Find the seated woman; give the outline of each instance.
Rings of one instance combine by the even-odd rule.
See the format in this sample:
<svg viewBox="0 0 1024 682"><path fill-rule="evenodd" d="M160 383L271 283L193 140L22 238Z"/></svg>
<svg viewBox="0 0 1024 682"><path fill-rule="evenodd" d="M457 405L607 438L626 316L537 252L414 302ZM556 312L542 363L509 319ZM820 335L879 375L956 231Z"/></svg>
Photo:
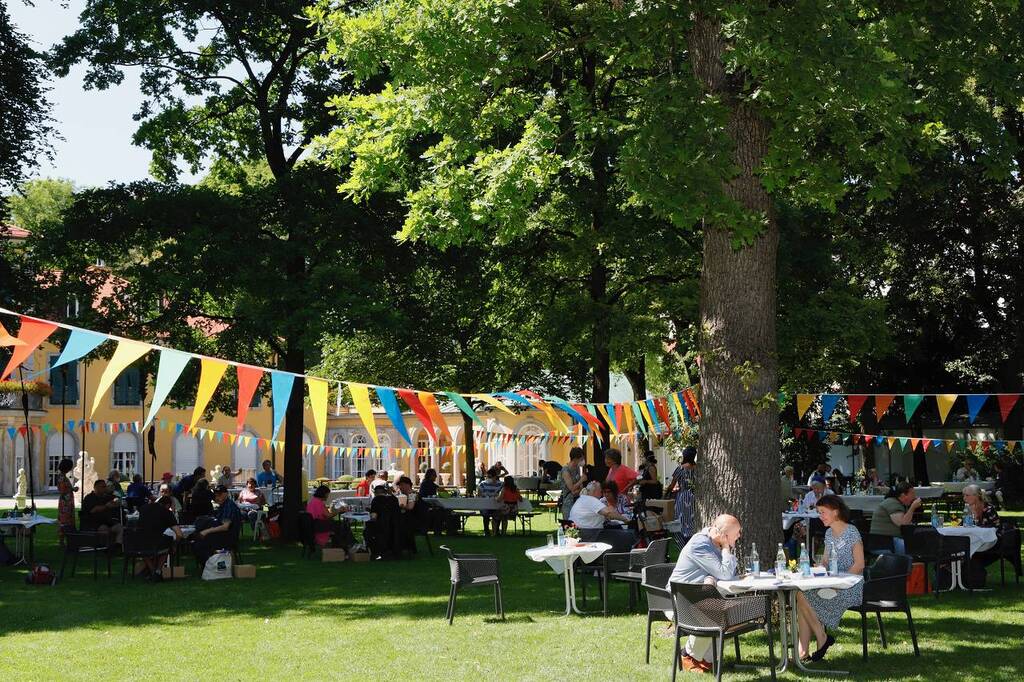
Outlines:
<svg viewBox="0 0 1024 682"><path fill-rule="evenodd" d="M306 510L313 519L314 527L314 538L317 545L321 547L328 546L345 549L346 554L350 556L350 549L354 542L354 538L349 524L347 520L335 518L346 510L346 508L332 509L328 508L326 504L331 489L326 485L320 485L314 492L307 505Z"/></svg>
<svg viewBox="0 0 1024 682"><path fill-rule="evenodd" d="M634 517L631 505L627 496L620 494L617 483L611 480L606 480L601 486L602 495L607 505L613 508L619 514L628 521L633 521Z"/></svg>
<svg viewBox="0 0 1024 682"><path fill-rule="evenodd" d="M503 481L502 489L498 497L501 507L500 511L495 518L495 535L505 535L507 532L508 521L510 518L514 519L518 514L519 503L523 500L522 496L518 489L512 476L506 476Z"/></svg>
<svg viewBox="0 0 1024 682"><path fill-rule="evenodd" d="M158 555L143 557L146 569L143 573L155 581L162 580L162 568L173 545L174 539L181 540L182 534L172 510L172 502L177 500L172 496L162 496L156 501L143 504L139 510L138 528L141 542L146 548L157 550ZM173 531L173 538L165 533L169 528Z"/></svg>
<svg viewBox="0 0 1024 682"><path fill-rule="evenodd" d="M438 493L438 487L436 482L437 476L436 470L432 468L428 468L425 472L419 488L419 493L420 497L436 497Z"/></svg>
<svg viewBox="0 0 1024 682"><path fill-rule="evenodd" d="M204 478L200 478L195 483L193 488L187 496L184 511L193 520L203 516L211 516L213 513L213 493L211 492L208 480Z"/></svg>
<svg viewBox="0 0 1024 682"><path fill-rule="evenodd" d="M842 590L821 590L797 593L797 608L799 632L799 651L802 659L814 661L822 660L830 646L835 643L834 637L827 634L826 629L836 629L844 612L850 607L862 603L863 581L851 588ZM817 503L819 518L826 527L825 542L825 551L822 557L823 566L828 567L833 553L837 558L837 567L840 572L862 575L865 568L865 561L863 543L859 532L849 521L849 509L840 496L830 495L821 498ZM818 649L808 655L810 640L812 635L818 645Z"/></svg>
<svg viewBox="0 0 1024 682"><path fill-rule="evenodd" d="M268 504L262 491L257 486L256 478L250 477L246 483L246 487L241 490L237 497L238 504L252 505L258 508L254 509L243 509L243 515L251 525L254 525L263 506Z"/></svg>
<svg viewBox="0 0 1024 682"><path fill-rule="evenodd" d="M985 491L975 483L964 487L962 494L965 505L965 512L969 510L975 526L987 528L995 528L998 536L1002 536L1004 529L999 516L993 505L989 503ZM969 563L966 569L966 584L972 588L984 588L986 567L999 559L999 552L991 550L974 552L970 559ZM959 525L964 525L964 518Z"/></svg>

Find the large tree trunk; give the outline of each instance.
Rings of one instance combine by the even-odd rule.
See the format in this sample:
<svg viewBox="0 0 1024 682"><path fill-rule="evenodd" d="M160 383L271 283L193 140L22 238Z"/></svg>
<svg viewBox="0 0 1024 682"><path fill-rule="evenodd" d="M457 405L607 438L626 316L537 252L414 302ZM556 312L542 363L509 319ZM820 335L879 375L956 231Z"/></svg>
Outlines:
<svg viewBox="0 0 1024 682"><path fill-rule="evenodd" d="M737 515L744 528L745 547L756 541L762 556L771 556L776 542L781 541L780 510L775 503L780 459L777 437L777 412L773 407L759 408L755 402L776 394L776 265L778 230L770 197L756 174L767 153L769 127L765 119L731 90L724 66L725 41L719 21L712 17L698 15L687 39L695 77L707 93L719 98L730 110L726 132L734 146L732 160L739 173L723 184L723 193L747 211L764 216L764 230L750 245L735 249L728 226L705 222L700 301L702 332L701 392L702 414L697 490L699 519L704 525L721 513ZM735 370L747 363L753 372L742 377Z"/></svg>
<svg viewBox="0 0 1024 682"><path fill-rule="evenodd" d="M302 449L304 412L303 408L304 380L296 379L287 408L284 430L284 502L282 531L287 539L298 539L298 514L302 509L302 470L303 466ZM285 370L303 374L305 370L305 360L303 350L291 347L286 355Z"/></svg>
<svg viewBox="0 0 1024 682"><path fill-rule="evenodd" d="M646 372L646 363L645 356L641 355L637 360L635 365L624 370L624 373L632 388L634 400L640 401L647 399ZM638 435L638 444L641 452L646 451L650 446L648 439Z"/></svg>
<svg viewBox="0 0 1024 682"><path fill-rule="evenodd" d="M463 413L464 438L466 447L465 452L465 484L467 497L475 494L475 452L474 421L467 415ZM454 451L453 453L453 462L454 460Z"/></svg>

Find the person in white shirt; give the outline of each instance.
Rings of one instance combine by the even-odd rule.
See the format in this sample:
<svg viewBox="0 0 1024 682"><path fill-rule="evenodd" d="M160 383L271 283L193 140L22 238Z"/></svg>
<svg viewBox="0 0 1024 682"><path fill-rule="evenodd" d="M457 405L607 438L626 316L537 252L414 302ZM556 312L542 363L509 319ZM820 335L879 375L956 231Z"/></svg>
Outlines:
<svg viewBox="0 0 1024 682"><path fill-rule="evenodd" d="M814 481L811 485L811 489L804 497L802 503L802 508L806 510L812 510L817 504L818 500L825 496L833 494L823 481Z"/></svg>
<svg viewBox="0 0 1024 682"><path fill-rule="evenodd" d="M624 526L629 520L613 507L607 504L602 495L601 483L592 480L581 492L580 496L571 508L569 518L580 532L580 539L593 542L601 532L606 537L610 534L617 534L614 540L607 538L615 547L635 545L636 536L633 530Z"/></svg>
<svg viewBox="0 0 1024 682"><path fill-rule="evenodd" d="M976 469L974 469L974 462L971 458L964 461L964 466L958 469L954 477L954 481L971 482L979 481L980 477Z"/></svg>
<svg viewBox="0 0 1024 682"><path fill-rule="evenodd" d="M820 480L824 482L828 471L828 467L827 463L820 463L817 467L809 476L806 485L810 486L816 480Z"/></svg>

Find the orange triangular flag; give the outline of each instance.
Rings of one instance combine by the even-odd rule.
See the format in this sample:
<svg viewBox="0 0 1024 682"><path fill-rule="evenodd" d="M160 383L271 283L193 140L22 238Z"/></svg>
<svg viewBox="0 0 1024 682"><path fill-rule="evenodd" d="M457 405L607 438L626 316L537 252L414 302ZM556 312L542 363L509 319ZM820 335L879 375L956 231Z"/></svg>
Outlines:
<svg viewBox="0 0 1024 682"><path fill-rule="evenodd" d="M25 342L18 339L11 335L0 322L0 347L4 347L21 346L25 345Z"/></svg>
<svg viewBox="0 0 1024 682"><path fill-rule="evenodd" d="M14 349L10 359L0 378L0 380L4 380L20 365L29 357L36 348L58 328L55 324L22 316L17 341L22 342L14 345Z"/></svg>
<svg viewBox="0 0 1024 682"><path fill-rule="evenodd" d="M880 420L885 414L895 397L894 395L875 395L875 410L876 420Z"/></svg>

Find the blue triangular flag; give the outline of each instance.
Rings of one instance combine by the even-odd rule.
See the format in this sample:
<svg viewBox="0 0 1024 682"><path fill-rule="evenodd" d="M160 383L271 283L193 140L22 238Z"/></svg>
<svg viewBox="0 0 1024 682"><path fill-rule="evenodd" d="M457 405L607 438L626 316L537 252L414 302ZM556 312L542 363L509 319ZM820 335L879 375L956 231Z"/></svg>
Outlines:
<svg viewBox="0 0 1024 682"><path fill-rule="evenodd" d="M838 402L840 396L836 394L824 394L821 396L822 414L823 423L827 423L832 415Z"/></svg>
<svg viewBox="0 0 1024 682"><path fill-rule="evenodd" d="M295 381L295 376L291 374L272 370L271 373L271 381L273 408L273 426L271 440L276 440L281 425L284 419Z"/></svg>
<svg viewBox="0 0 1024 682"><path fill-rule="evenodd" d="M973 424L981 408L989 398L989 394L970 394L966 396L968 409L969 424Z"/></svg>
<svg viewBox="0 0 1024 682"><path fill-rule="evenodd" d="M409 434L403 419L402 414L393 390L385 387L375 387L376 393L389 418L401 437L411 446L413 445L410 434Z"/></svg>

